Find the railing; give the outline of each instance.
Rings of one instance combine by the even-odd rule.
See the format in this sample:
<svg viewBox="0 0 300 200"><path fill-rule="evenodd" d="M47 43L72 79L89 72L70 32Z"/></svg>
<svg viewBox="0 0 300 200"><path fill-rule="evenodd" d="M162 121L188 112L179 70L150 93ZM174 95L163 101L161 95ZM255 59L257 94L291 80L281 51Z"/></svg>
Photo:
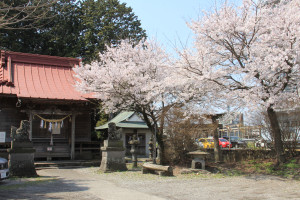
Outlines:
<svg viewBox="0 0 300 200"><path fill-rule="evenodd" d="M97 158L101 157L100 151L100 147L103 146L103 142L97 141L88 141L86 142L75 142L75 155L79 153L79 157L80 155L89 154L90 154L90 157L93 158Z"/></svg>

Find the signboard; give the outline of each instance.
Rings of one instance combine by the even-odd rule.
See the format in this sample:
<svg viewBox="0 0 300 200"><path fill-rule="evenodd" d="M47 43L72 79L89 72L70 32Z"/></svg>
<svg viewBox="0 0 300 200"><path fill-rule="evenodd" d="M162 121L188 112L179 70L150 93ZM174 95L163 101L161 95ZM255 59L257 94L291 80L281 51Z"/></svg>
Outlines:
<svg viewBox="0 0 300 200"><path fill-rule="evenodd" d="M0 132L0 143L5 143L6 136L6 132Z"/></svg>
<svg viewBox="0 0 300 200"><path fill-rule="evenodd" d="M61 130L61 127L59 126L55 127L53 127L52 130L52 134L60 134Z"/></svg>

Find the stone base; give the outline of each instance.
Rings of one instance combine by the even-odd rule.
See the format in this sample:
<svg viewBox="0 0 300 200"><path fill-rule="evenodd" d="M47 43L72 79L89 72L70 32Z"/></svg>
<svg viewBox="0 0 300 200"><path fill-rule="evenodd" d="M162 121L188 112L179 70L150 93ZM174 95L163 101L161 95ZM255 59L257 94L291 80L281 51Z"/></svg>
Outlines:
<svg viewBox="0 0 300 200"><path fill-rule="evenodd" d="M201 165L201 169L204 170L205 170L205 160L198 158L196 158L192 160L191 168L194 169L196 169L196 163L200 163Z"/></svg>
<svg viewBox="0 0 300 200"><path fill-rule="evenodd" d="M121 141L115 141L111 142L106 140L105 142L104 140L104 147L101 148L102 152L102 159L100 167L100 171L106 172L119 171L126 171L127 169L125 161L125 150L121 144L123 144L123 142Z"/></svg>
<svg viewBox="0 0 300 200"><path fill-rule="evenodd" d="M11 176L24 177L33 177L37 176L37 175L34 164L34 151L30 153L16 153L10 152L9 155L9 166L10 174Z"/></svg>
<svg viewBox="0 0 300 200"><path fill-rule="evenodd" d="M29 141L28 142L24 142L12 141L11 146L12 149L32 149L33 147L33 143Z"/></svg>

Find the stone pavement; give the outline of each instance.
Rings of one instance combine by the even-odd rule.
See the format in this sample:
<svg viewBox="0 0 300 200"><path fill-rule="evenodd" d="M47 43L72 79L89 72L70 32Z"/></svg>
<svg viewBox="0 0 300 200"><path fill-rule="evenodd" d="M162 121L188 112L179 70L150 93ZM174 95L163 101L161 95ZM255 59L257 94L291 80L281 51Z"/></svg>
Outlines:
<svg viewBox="0 0 300 200"><path fill-rule="evenodd" d="M130 189L117 186L112 181L103 180L92 174L88 173L78 173L74 167L63 167L59 168L55 167L50 167L37 170L38 174L40 178L11 179L0 182L0 199L31 199L35 200L44 199L68 199L73 200L77 199L100 200L151 200L160 200L165 199L159 197Z"/></svg>

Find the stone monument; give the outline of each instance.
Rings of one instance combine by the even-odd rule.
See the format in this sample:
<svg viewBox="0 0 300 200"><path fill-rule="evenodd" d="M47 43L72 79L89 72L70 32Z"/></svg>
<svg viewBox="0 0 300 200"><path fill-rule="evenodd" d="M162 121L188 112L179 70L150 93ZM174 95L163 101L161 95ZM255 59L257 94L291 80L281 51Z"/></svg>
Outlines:
<svg viewBox="0 0 300 200"><path fill-rule="evenodd" d="M24 177L32 177L37 176L37 175L34 164L34 156L35 150L32 143L29 139L29 133L28 133L30 125L29 121L25 120L21 120L20 127L18 128L12 126L11 129L11 139L12 137L11 145L11 149L8 149L9 155L9 167L11 176Z"/></svg>
<svg viewBox="0 0 300 200"><path fill-rule="evenodd" d="M119 171L123 171L127 170L126 164L125 161L125 150L123 146L123 142L121 139L121 131L116 129L116 124L114 123L109 123L108 126L108 139L104 141L104 145L101 149L102 153L102 158L100 168L100 170L104 172Z"/></svg>

